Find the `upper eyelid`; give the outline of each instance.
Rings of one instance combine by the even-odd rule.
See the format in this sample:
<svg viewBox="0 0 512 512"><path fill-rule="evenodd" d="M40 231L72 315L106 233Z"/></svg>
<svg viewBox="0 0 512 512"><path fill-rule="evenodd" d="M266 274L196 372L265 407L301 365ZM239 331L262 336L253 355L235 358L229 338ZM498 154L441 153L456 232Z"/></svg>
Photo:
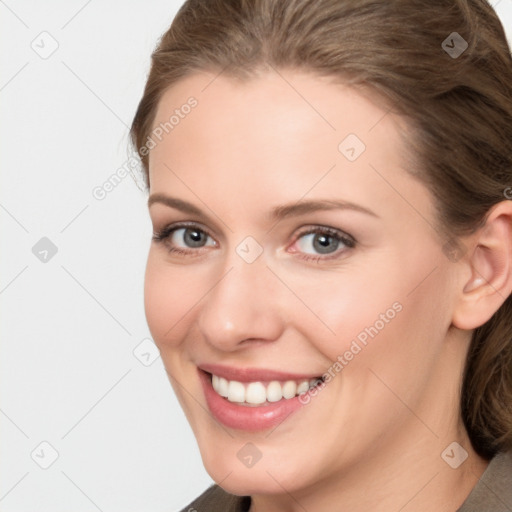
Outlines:
<svg viewBox="0 0 512 512"><path fill-rule="evenodd" d="M321 232L321 231L338 235L348 238L352 239L355 241L354 237L345 231L338 228L328 226L320 225L311 225L308 227L304 227L303 229L299 228L299 233L298 231L297 236L302 236L308 234L316 232Z"/></svg>
<svg viewBox="0 0 512 512"><path fill-rule="evenodd" d="M296 236L300 236L317 231L323 231L341 235L354 240L355 242L355 238L344 230L320 224L311 224L292 230L298 232ZM163 227L155 231L161 232L167 230L170 232L183 228L192 227L197 227L199 228L213 238L216 238L212 233L212 231L200 222L196 221L177 221L179 222L164 225Z"/></svg>
<svg viewBox="0 0 512 512"><path fill-rule="evenodd" d="M193 221L181 221L183 222L178 222L164 225L161 229L154 229L154 233L162 233L168 231L169 235L174 232L180 229L193 228L198 228L209 236L214 239L216 238L208 228L199 222Z"/></svg>

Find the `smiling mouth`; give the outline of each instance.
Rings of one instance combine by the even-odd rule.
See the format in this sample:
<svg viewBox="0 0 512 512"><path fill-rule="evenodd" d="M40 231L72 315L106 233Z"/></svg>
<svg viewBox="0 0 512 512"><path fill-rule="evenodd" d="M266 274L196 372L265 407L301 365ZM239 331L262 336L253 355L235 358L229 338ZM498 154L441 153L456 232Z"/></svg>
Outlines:
<svg viewBox="0 0 512 512"><path fill-rule="evenodd" d="M325 382L321 376L311 379L290 380L282 381L275 380L269 381L263 381L241 382L234 380L229 380L220 376L206 372L210 379L213 389L217 394L233 404L252 407L266 405L284 400L289 400L307 392Z"/></svg>
<svg viewBox="0 0 512 512"><path fill-rule="evenodd" d="M196 368L203 389L207 407L213 419L229 428L251 432L261 431L276 427L286 420L290 421L293 414L303 409L311 400L311 396L317 396L320 388L325 386L325 382L321 377L315 378L313 373L294 374L284 371L261 368L246 368L213 364L202 364Z"/></svg>

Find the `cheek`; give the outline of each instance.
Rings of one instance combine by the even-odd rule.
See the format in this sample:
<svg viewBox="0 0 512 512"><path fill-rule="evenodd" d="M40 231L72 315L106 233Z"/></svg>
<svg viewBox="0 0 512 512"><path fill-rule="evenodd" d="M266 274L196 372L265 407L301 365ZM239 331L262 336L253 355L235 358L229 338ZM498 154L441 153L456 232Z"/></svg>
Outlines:
<svg viewBox="0 0 512 512"><path fill-rule="evenodd" d="M421 398L431 386L436 367L441 363L447 333L450 323L450 301L447 284L450 275L439 267L423 281L417 277L419 271L402 274L391 283L387 293L382 289L379 294L380 298L371 299L367 312L359 312L350 323L353 328L352 332L345 343L355 343L362 349L355 356L351 356L352 348L348 352L353 361L348 364L345 372L347 377L351 375L348 386L355 394L355 390L359 385L372 405L368 410L378 410L382 418L392 419L394 414L401 412L396 396L411 406L418 404ZM431 267L421 274L423 278L432 268ZM360 344L361 334L364 342Z"/></svg>
<svg viewBox="0 0 512 512"><path fill-rule="evenodd" d="M429 258L419 252L416 256L413 252L408 262L395 256L385 258L383 254L378 262L364 263L364 268L354 264L335 274L331 272L317 272L314 277L290 273L287 282L304 304L293 303L295 310L294 324L301 327L303 336L315 345L317 349L332 362L345 355L345 360L351 361L356 359L366 367L371 363L379 363L379 358L389 361L391 350L400 357L408 358L413 351L416 357L423 352L436 350L431 339L439 340L444 336L449 320L449 303L443 295L449 277L439 262L436 271L435 255L432 250Z"/></svg>
<svg viewBox="0 0 512 512"><path fill-rule="evenodd" d="M290 286L304 304L298 304L296 300L290 300L290 305L295 312L295 324L301 326L304 338L311 341L329 360L334 361L352 347L352 341L357 340L361 348L376 336L380 338L391 324L398 322L403 308L402 303L405 295L401 289L404 280L394 279L394 269L388 267L387 272L373 272L352 267L339 272L318 272L313 275L289 277ZM357 344L352 351L358 352Z"/></svg>
<svg viewBox="0 0 512 512"><path fill-rule="evenodd" d="M173 267L162 260L162 256L155 254L155 250L151 248L147 261L144 286L144 303L146 319L153 338L159 348L173 348L177 346L183 337L183 333L186 328L191 311L196 303L200 300L201 292L197 286L197 279L190 279L186 269Z"/></svg>

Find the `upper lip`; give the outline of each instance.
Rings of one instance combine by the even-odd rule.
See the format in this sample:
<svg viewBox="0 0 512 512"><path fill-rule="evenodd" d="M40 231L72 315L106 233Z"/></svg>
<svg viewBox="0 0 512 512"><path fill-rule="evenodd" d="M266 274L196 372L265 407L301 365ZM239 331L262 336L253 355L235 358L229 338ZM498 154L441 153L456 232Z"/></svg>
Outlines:
<svg viewBox="0 0 512 512"><path fill-rule="evenodd" d="M308 380L318 378L320 374L304 373L293 373L276 370L249 367L243 368L232 367L218 364L199 364L198 368L204 371L229 380L243 382L266 381Z"/></svg>

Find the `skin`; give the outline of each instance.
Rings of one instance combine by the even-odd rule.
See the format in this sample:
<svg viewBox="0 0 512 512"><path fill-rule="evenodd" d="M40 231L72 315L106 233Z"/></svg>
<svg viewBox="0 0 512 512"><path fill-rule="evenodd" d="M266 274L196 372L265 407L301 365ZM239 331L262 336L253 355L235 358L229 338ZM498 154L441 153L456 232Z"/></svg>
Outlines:
<svg viewBox="0 0 512 512"><path fill-rule="evenodd" d="M512 287L510 275L510 201L499 204L485 230L463 240L468 254L456 262L446 257L435 224L433 199L426 187L406 172L403 156L408 149L398 131L407 127L401 119L390 114L378 97L308 74L290 71L264 74L247 82L207 73L195 73L175 84L160 100L155 127L194 95L199 105L150 151L150 195L163 194L190 202L204 213L190 214L157 202L148 208L155 233L175 222L193 222L210 235L202 249L187 247L180 230L165 241L152 241L146 267L145 304L147 321L173 387L197 439L206 470L227 492L252 496L251 512L333 510L333 503L344 504L343 511L455 511L465 499L488 464L473 451L458 412L460 381L471 333L497 310ZM353 339L398 301L403 309L305 406L272 430L251 433L223 427L209 414L195 366L206 362L322 375L348 349ZM269 216L274 207L299 200L345 200L373 211L373 215L346 208L290 215L276 223ZM341 243L332 254L317 254L310 236L299 238L305 228L327 226L351 235L357 241L353 249ZM357 134L367 149L352 163L337 148L349 133ZM263 247L263 253L250 265L237 254L236 246L249 235ZM455 470L440 455L455 440L468 452L468 458ZM254 443L263 456L252 468L244 467L236 453L248 442ZM493 251L476 250L485 242ZM188 252L170 252L171 246Z"/></svg>

